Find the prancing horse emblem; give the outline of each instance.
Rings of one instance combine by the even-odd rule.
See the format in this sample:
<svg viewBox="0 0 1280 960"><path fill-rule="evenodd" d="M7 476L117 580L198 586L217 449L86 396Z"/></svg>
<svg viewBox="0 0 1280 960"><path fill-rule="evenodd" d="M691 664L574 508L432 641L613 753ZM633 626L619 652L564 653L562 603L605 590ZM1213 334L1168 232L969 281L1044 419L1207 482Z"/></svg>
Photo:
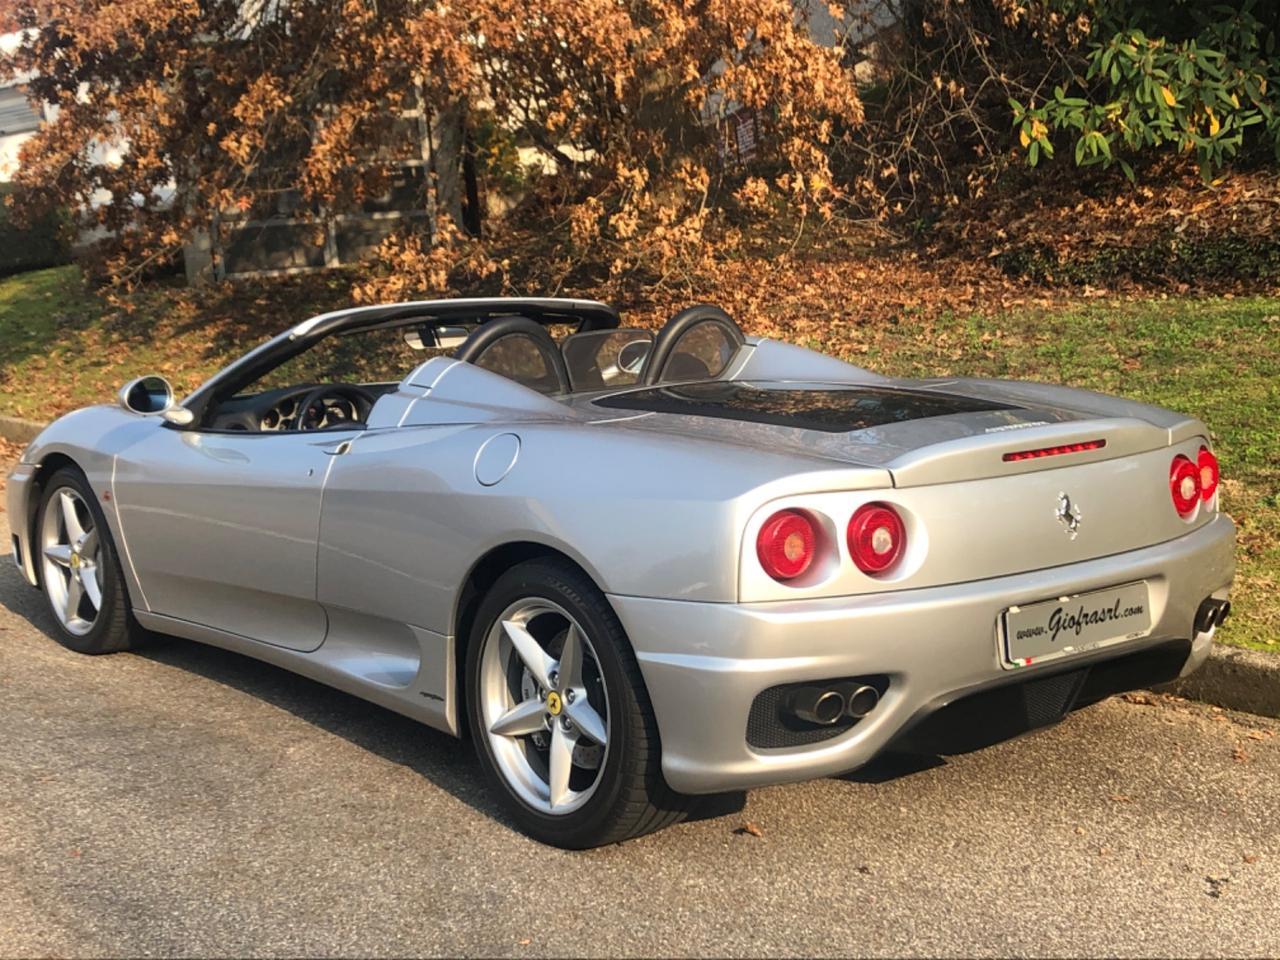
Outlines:
<svg viewBox="0 0 1280 960"><path fill-rule="evenodd" d="M1069 535L1070 539L1074 540L1078 535L1082 514L1078 506L1074 504L1065 492L1059 492L1058 501L1055 513L1056 518L1063 526Z"/></svg>

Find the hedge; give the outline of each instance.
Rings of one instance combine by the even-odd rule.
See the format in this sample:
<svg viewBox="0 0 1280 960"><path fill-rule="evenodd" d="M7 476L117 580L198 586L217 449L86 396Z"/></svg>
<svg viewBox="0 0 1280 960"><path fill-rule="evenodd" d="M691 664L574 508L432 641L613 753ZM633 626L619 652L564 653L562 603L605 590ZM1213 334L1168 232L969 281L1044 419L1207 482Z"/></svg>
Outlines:
<svg viewBox="0 0 1280 960"><path fill-rule="evenodd" d="M12 184L0 183L0 277L27 271L65 264L71 262L71 252L62 232L62 218L54 213L26 228L20 228L11 221L9 209L5 199L13 190Z"/></svg>

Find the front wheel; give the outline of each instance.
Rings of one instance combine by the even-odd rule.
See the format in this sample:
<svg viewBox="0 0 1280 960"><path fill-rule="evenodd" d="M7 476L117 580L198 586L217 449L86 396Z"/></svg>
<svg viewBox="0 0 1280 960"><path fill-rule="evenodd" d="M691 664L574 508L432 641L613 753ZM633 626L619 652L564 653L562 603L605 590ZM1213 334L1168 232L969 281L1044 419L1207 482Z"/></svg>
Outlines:
<svg viewBox="0 0 1280 960"><path fill-rule="evenodd" d="M131 648L146 636L131 614L119 561L104 515L95 500L90 485L78 469L66 467L55 472L44 486L35 527L36 560L41 585L55 619L58 641L76 652L91 654L115 652Z"/></svg>
<svg viewBox="0 0 1280 960"><path fill-rule="evenodd" d="M558 560L533 560L511 569L494 584L480 606L468 647L466 671L467 706L473 739L487 778L505 800L520 827L535 839L558 847L578 849L616 842L672 824L686 812L686 798L671 791L661 776L657 728L641 675L625 633L601 591L575 567Z"/></svg>

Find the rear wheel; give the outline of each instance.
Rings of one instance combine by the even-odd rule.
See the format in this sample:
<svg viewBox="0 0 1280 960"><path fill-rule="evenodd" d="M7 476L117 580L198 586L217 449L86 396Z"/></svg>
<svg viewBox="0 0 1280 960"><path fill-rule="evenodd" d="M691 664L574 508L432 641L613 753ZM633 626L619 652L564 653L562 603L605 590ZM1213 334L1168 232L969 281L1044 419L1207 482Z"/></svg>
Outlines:
<svg viewBox="0 0 1280 960"><path fill-rule="evenodd" d="M687 798L670 791L661 775L657 728L638 667L628 641L605 597L583 573L564 561L532 560L511 569L494 584L480 606L468 648L466 679L468 713L475 746L486 775L525 832L544 843L567 848L585 848L619 841L672 824L685 813Z"/></svg>
<svg viewBox="0 0 1280 960"><path fill-rule="evenodd" d="M42 587L55 621L57 639L65 646L79 653L96 654L128 650L146 636L131 614L120 565L107 523L82 472L67 466L55 472L43 489L35 529L36 561Z"/></svg>

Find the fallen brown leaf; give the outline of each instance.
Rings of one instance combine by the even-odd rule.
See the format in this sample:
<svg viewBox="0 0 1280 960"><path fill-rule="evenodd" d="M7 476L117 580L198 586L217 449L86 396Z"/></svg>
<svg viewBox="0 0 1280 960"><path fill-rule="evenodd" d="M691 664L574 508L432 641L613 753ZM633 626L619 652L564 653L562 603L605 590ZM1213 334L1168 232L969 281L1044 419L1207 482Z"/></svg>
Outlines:
<svg viewBox="0 0 1280 960"><path fill-rule="evenodd" d="M733 832L739 835L748 834L755 837L760 838L764 836L763 832L759 826L753 822L747 821Z"/></svg>

